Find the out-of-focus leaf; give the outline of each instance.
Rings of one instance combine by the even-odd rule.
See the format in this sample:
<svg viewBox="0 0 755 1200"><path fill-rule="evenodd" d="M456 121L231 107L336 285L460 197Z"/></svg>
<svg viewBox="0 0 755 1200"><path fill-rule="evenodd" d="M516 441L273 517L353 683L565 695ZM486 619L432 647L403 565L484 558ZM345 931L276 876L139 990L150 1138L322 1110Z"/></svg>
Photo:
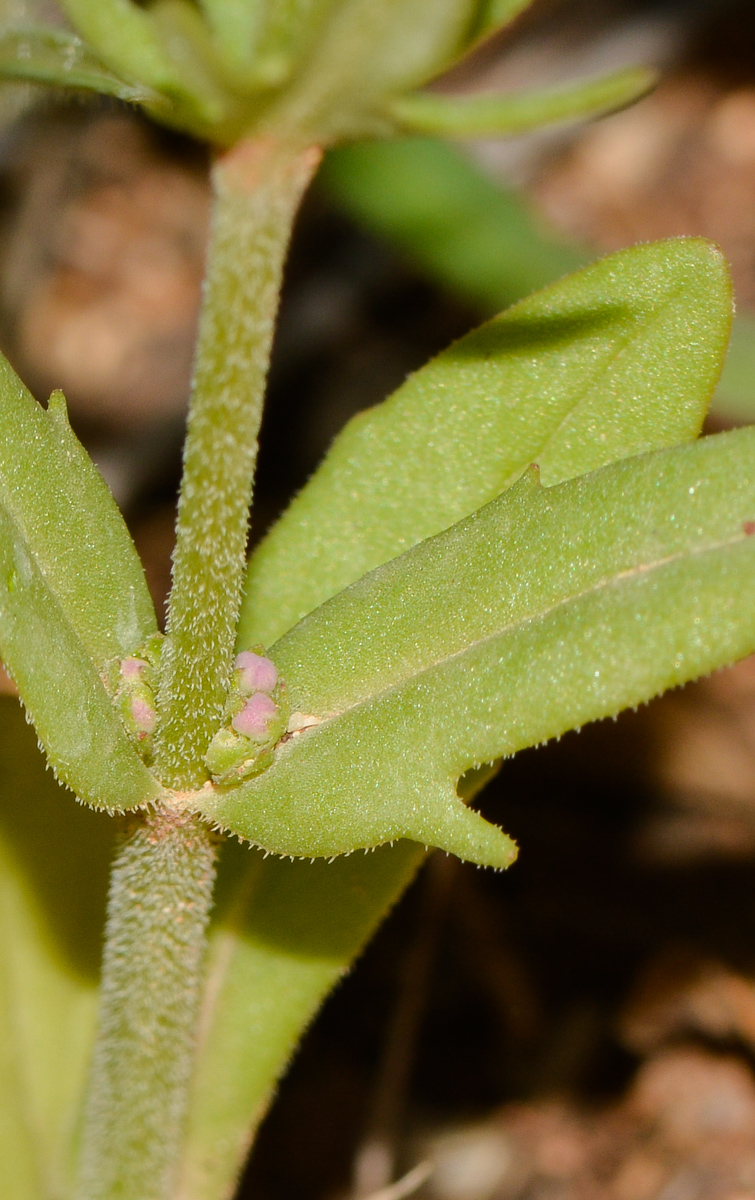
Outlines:
<svg viewBox="0 0 755 1200"><path fill-rule="evenodd" d="M533 0L487 0L482 4L476 32L480 36L484 36L502 28L514 21L517 16L532 5Z"/></svg>
<svg viewBox="0 0 755 1200"><path fill-rule="evenodd" d="M744 423L755 423L755 316L746 312L739 312L735 317L728 352L720 382L711 406L711 413L728 420Z"/></svg>
<svg viewBox="0 0 755 1200"><path fill-rule="evenodd" d="M406 837L485 865L505 867L513 856L509 840L458 801L454 785L463 771L652 698L662 691L755 651L755 430L746 429L619 463L554 488L542 489L535 468L513 489L473 515L366 576L303 620L269 652L289 687L292 708L320 721L279 746L273 766L236 788L216 789L201 798L201 813L255 844L278 854L329 856Z"/></svg>
<svg viewBox="0 0 755 1200"><path fill-rule="evenodd" d="M730 285L724 259L711 244L695 239L679 239L620 252L534 295L461 340L409 379L389 401L352 419L336 441L319 469L251 558L239 634L240 648L259 641L268 646L315 607L368 571L485 504L512 483L530 461L539 462L544 484L561 481L623 456L693 438L698 433L724 357L731 315Z"/></svg>
<svg viewBox="0 0 755 1200"><path fill-rule="evenodd" d="M328 20L318 29L310 51L304 58L290 94L282 96L280 115L270 119L285 124L291 119L323 145L346 138L389 133L396 127L393 118L386 114L386 98L416 88L443 70L463 49L477 6L475 0L352 0L336 5Z"/></svg>
<svg viewBox="0 0 755 1200"><path fill-rule="evenodd" d="M171 95L184 95L179 72L167 52L149 13L130 0L59 0L61 8L73 25L104 63L127 82L140 83L156 91Z"/></svg>
<svg viewBox="0 0 755 1200"><path fill-rule="evenodd" d="M206 23L195 5L184 0L152 0L149 14L165 48L175 66L182 88L181 102L183 107L193 110L209 127L218 126L232 117L235 104L223 83L220 67Z"/></svg>
<svg viewBox="0 0 755 1200"><path fill-rule="evenodd" d="M144 102L158 98L146 88L126 83L106 68L77 36L54 28L32 27L27 29L14 29L0 35L0 79L35 82L71 88L91 90L129 102Z"/></svg>
<svg viewBox="0 0 755 1200"><path fill-rule="evenodd" d="M638 99L652 88L658 76L649 69L639 67L620 71L595 79L551 89L542 89L514 94L483 94L460 97L436 92L419 92L399 97L390 104L390 112L402 128L412 132L461 137L516 135L552 123L604 114L622 107Z"/></svg>
<svg viewBox="0 0 755 1200"><path fill-rule="evenodd" d="M251 3L247 0L199 0L200 9L205 15L218 45L226 59L241 71L248 70L253 60L257 37L265 15L264 7L260 2Z"/></svg>
<svg viewBox="0 0 755 1200"><path fill-rule="evenodd" d="M328 153L317 180L332 200L352 218L396 246L426 274L487 312L496 312L581 266L591 256L546 232L519 194L501 188L476 168L466 154L441 139L407 138L350 144Z"/></svg>
<svg viewBox="0 0 755 1200"><path fill-rule="evenodd" d="M317 40L326 24L332 11L337 9L339 0L276 0L272 3L268 2L258 6L259 32L255 55L247 54L253 78L273 86L283 84Z"/></svg>
<svg viewBox="0 0 755 1200"><path fill-rule="evenodd" d="M486 312L495 312L586 263L591 257L589 251L545 228L521 193L501 187L479 169L468 155L440 138L406 138L355 143L334 149L326 156L318 180L330 199L357 222L395 246L428 277ZM741 309L734 318L728 352L720 382L711 402L711 414L733 422L755 422L755 317Z"/></svg>
<svg viewBox="0 0 755 1200"><path fill-rule="evenodd" d="M0 1194L13 1200L49 1200L70 1195L74 1150L96 1018L98 967L113 830L111 821L65 801L36 748L35 740L14 699L0 698Z"/></svg>

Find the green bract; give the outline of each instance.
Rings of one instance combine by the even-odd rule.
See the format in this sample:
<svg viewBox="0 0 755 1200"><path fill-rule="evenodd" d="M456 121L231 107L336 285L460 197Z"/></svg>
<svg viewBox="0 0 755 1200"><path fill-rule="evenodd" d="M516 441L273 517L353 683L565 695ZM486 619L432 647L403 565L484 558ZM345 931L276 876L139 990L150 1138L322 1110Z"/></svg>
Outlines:
<svg viewBox="0 0 755 1200"><path fill-rule="evenodd" d="M605 111L634 99L653 84L649 72L620 73L595 83L531 96L456 100L416 91L476 43L513 19L530 0L508 0L500 5L483 0L215 0L150 0L143 6L132 0L60 0L60 5L75 31L11 24L0 40L0 76L101 92L142 104L157 120L224 146L254 133L273 133L288 140L327 143L346 137L389 134L403 127L477 133L517 131L535 124Z"/></svg>

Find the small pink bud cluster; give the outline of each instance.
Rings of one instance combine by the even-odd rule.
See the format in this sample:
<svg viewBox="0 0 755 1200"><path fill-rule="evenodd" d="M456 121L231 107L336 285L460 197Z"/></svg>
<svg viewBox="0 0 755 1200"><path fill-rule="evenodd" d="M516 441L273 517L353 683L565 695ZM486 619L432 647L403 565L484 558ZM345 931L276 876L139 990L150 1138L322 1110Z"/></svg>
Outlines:
<svg viewBox="0 0 755 1200"><path fill-rule="evenodd" d="M278 672L273 662L268 658L251 651L244 651L237 656L234 666L238 673L238 687L240 692L248 697L242 710L235 715L231 723L236 732L245 736L254 741L263 742L269 738L272 727L279 715L279 709L270 696L278 684Z"/></svg>
<svg viewBox="0 0 755 1200"><path fill-rule="evenodd" d="M140 679L149 668L149 664L145 660L132 656L121 661L121 674L122 678L131 680Z"/></svg>
<svg viewBox="0 0 755 1200"><path fill-rule="evenodd" d="M126 715L139 741L143 741L153 733L156 725L156 713L151 689L148 680L151 673L150 663L135 656L122 660L120 668L123 701L127 706Z"/></svg>
<svg viewBox="0 0 755 1200"><path fill-rule="evenodd" d="M263 645L240 653L235 660L224 716L224 722L211 741L205 756L205 763L214 783L223 786L240 782L264 771L273 762L276 744L286 731L289 709L285 684L279 677L275 664L265 655Z"/></svg>
<svg viewBox="0 0 755 1200"><path fill-rule="evenodd" d="M232 727L239 733L255 741L265 742L270 735L271 726L278 714L278 708L270 697L261 692L256 692L247 701L243 709L232 719Z"/></svg>
<svg viewBox="0 0 755 1200"><path fill-rule="evenodd" d="M240 673L238 683L239 689L243 694L250 695L258 691L270 694L274 691L278 681L278 672L273 662L268 658L251 651L243 651L236 657L234 667Z"/></svg>
<svg viewBox="0 0 755 1200"><path fill-rule="evenodd" d="M136 694L130 697L130 705L133 722L140 740L154 732L156 724L156 713L154 708L144 696Z"/></svg>
<svg viewBox="0 0 755 1200"><path fill-rule="evenodd" d="M157 723L157 714L155 700L155 687L163 637L155 633L136 652L123 658L115 658L105 663L101 678L111 698L125 725L127 732L145 762L150 763L152 756L152 739Z"/></svg>

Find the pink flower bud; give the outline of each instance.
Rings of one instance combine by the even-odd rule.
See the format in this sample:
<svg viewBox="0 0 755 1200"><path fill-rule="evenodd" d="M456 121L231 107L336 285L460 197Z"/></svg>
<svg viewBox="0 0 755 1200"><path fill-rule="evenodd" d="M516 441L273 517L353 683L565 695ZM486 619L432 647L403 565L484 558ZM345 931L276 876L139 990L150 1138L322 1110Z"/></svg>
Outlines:
<svg viewBox="0 0 755 1200"><path fill-rule="evenodd" d="M138 678L142 672L148 665L145 661L135 657L130 657L123 660L121 666L121 672L124 679L129 679Z"/></svg>
<svg viewBox="0 0 755 1200"><path fill-rule="evenodd" d="M273 662L268 658L257 654L251 651L246 651L239 654L235 661L235 668L241 672L239 685L242 692L250 695L255 692L261 692L272 693L278 681L278 672Z"/></svg>
<svg viewBox="0 0 755 1200"><path fill-rule="evenodd" d="M141 696L136 695L131 697L130 703L132 715L136 728L140 733L149 734L153 732L156 724L156 715L155 711L149 703Z"/></svg>
<svg viewBox="0 0 755 1200"><path fill-rule="evenodd" d="M243 710L234 717L231 723L234 729L239 733L253 740L262 742L268 739L272 722L278 715L278 708L270 697L259 691L253 694L247 701Z"/></svg>

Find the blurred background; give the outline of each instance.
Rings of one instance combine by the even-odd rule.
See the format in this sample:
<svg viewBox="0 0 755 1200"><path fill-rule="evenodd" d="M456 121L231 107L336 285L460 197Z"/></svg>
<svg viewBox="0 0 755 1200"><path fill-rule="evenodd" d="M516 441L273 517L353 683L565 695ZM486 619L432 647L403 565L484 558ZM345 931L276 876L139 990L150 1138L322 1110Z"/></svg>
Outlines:
<svg viewBox="0 0 755 1200"><path fill-rule="evenodd" d="M436 855L311 1030L263 1128L241 1194L265 1200L417 1195L438 1200L744 1200L755 1191L755 664L752 659L632 713L506 762L481 804L521 842L521 860L501 877ZM739 308L730 355L710 416L711 430L755 420L755 6L746 0L538 0L514 28L443 83L452 90L533 86L640 62L658 65L663 80L653 95L615 117L513 140L457 145L425 140L353 145L330 154L300 216L290 259L273 362L256 496L253 539L275 519L350 415L382 399L435 351L519 297L602 253L639 241L691 233L716 239L732 264ZM167 592L181 445L208 219L207 154L202 147L156 129L129 109L101 101L68 101L8 86L0 99L0 347L41 401L58 385L66 392L75 429L95 458L132 526L160 612ZM403 1190L388 1184L409 1171Z"/></svg>

